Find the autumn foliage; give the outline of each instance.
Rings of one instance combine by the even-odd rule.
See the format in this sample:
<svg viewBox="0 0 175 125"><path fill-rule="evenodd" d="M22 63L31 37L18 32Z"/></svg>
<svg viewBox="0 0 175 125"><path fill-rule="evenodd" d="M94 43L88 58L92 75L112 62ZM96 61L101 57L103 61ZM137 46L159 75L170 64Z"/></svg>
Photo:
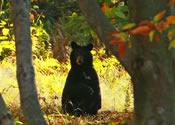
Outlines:
<svg viewBox="0 0 175 125"><path fill-rule="evenodd" d="M129 39L129 36L138 35L142 35L145 39L148 38L149 38L149 41L154 41L158 43L159 43L160 39L161 39L160 35L165 31L168 31L167 37L170 42L169 48L168 49L175 47L175 40L173 40L173 34L175 33L175 29L171 26L174 24L175 24L175 16L169 16L165 17L166 11L167 10L164 10L162 11L153 17L153 20L149 21L150 20L144 20L142 21L138 24L133 23L129 23L123 27L120 31L117 31L110 34L115 37L111 42L110 40L110 44L114 45L118 45L118 52L120 56L120 57L124 57L125 53L127 49L126 45L126 41L127 43ZM169 6L173 4L175 4L175 0L170 0L168 4ZM126 35L123 35L124 34Z"/></svg>

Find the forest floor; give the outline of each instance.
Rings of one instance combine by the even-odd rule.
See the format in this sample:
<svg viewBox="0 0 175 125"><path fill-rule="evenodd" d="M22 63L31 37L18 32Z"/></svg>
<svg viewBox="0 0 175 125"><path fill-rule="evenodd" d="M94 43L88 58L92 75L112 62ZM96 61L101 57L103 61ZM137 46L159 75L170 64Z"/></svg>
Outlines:
<svg viewBox="0 0 175 125"><path fill-rule="evenodd" d="M66 115L61 113L61 98L62 92L67 75L70 68L70 63L68 62L64 64L59 63L56 59L49 58L45 60L36 59L34 60L35 72L36 85L38 93L38 96L43 113L46 120L49 125L128 125L128 122L132 119L134 106L133 101L133 91L131 82L130 77L127 73L124 68L122 68L116 58L112 57L106 59L100 60L100 57L94 55L94 67L96 70L99 77L101 91L102 101L102 107L98 114L93 116L84 116L78 117ZM3 60L0 65L0 91L9 109L12 114L14 119L18 125L25 125L22 111L20 105L19 91L17 82L16 77L16 63L13 63L9 60Z"/></svg>
<svg viewBox="0 0 175 125"><path fill-rule="evenodd" d="M50 112L44 112L44 116L48 124L49 125L128 125L131 120L132 120L133 116L133 110L129 111L122 112L114 111L110 111L108 110L104 111L100 111L95 115L84 115L79 117L71 116L67 114L62 114L62 113L58 111L53 111L53 110ZM15 118L16 125L25 125L24 117L23 117L21 109L18 109L14 110L10 109L14 118Z"/></svg>
<svg viewBox="0 0 175 125"><path fill-rule="evenodd" d="M51 124L49 125L128 125L133 116L133 112L125 112L109 111L102 111L97 114L98 115L91 116L89 115L77 117L65 115L60 114L48 117L47 121Z"/></svg>

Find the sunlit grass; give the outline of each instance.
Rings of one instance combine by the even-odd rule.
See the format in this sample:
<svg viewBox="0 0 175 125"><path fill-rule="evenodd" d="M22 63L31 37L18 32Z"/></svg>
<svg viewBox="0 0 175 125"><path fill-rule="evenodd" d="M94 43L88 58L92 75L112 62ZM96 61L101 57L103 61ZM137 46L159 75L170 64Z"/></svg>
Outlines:
<svg viewBox="0 0 175 125"><path fill-rule="evenodd" d="M123 111L129 109L133 109L133 105L132 88L131 84L130 77L120 65L118 61L114 57L102 58L100 54L93 52L94 58L94 66L98 74L100 83L102 98L102 107L100 111L106 110L117 111ZM38 94L42 109L43 109L44 113L49 114L55 112L59 112L61 104L61 94L63 90L65 82L68 72L70 68L70 63L66 61L66 64L61 64L56 60L52 58L49 58L45 60L39 59L34 60L35 71L36 87L37 85ZM0 67L1 72L0 73L0 90L10 110L14 110L15 108L19 108L19 92L17 83L16 78L16 72L15 63L10 63L12 62L7 60L1 62Z"/></svg>

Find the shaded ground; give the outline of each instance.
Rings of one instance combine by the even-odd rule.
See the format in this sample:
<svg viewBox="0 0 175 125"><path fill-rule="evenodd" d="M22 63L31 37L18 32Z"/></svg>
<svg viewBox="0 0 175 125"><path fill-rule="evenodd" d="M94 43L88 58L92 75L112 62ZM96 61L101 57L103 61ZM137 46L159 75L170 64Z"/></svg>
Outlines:
<svg viewBox="0 0 175 125"><path fill-rule="evenodd" d="M93 116L86 115L88 116L73 117L75 116L69 116L61 114L56 114L48 116L48 123L50 123L50 125L128 125L128 122L132 119L133 113L134 112L123 112L103 111Z"/></svg>

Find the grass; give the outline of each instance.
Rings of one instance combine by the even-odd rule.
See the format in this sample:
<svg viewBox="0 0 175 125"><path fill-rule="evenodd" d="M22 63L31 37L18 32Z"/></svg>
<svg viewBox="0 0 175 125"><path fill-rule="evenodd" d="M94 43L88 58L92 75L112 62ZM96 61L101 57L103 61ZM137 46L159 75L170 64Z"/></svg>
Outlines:
<svg viewBox="0 0 175 125"><path fill-rule="evenodd" d="M103 57L105 51L101 50L97 53L93 50L92 52L94 57L94 67L97 72L99 77L102 97L102 107L99 112L104 116L106 116L102 114L106 111L112 112L116 111L119 112L123 112L127 110L133 110L133 100L132 87L130 77L124 69L119 63L113 56L106 58ZM63 90L67 74L70 68L70 62L60 63L56 60L52 58L49 58L45 60L35 58L34 63L36 84L38 92L38 95L42 109L45 115L46 119L51 120L56 116L60 116L57 118L57 122L65 116L60 113L61 99L61 94ZM23 117L20 109L19 92L16 77L16 65L14 59L6 59L1 62L0 67L1 72L0 73L0 91L7 105L18 122L18 120L22 121ZM77 121L80 123L82 119L76 119L76 123ZM91 116L90 120L94 119ZM71 115L70 118L71 120ZM64 121L65 123L65 118Z"/></svg>

